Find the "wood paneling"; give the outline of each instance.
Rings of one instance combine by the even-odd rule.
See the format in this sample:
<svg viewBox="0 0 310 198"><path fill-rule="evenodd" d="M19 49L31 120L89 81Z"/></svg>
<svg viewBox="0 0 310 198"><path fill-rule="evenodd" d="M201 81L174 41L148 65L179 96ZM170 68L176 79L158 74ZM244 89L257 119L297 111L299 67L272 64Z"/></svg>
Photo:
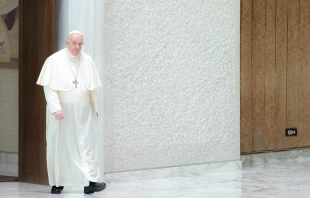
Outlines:
<svg viewBox="0 0 310 198"><path fill-rule="evenodd" d="M242 1L241 8L241 51L240 49L241 55L241 80L242 84L241 89L241 130L241 150L252 151L252 113L251 108L252 110L251 87L251 29L252 7L252 0L248 1Z"/></svg>
<svg viewBox="0 0 310 198"><path fill-rule="evenodd" d="M306 147L310 146L310 35L310 1L306 0L241 0L241 59L241 152L246 153L288 149L300 147ZM298 129L298 136L294 137L285 137L285 128L296 128Z"/></svg>
<svg viewBox="0 0 310 198"><path fill-rule="evenodd" d="M269 150L274 149L275 141L275 136L274 138L275 130L275 77L276 73L275 70L276 44L276 30L275 26L276 22L276 0L267 0L266 3L266 46L265 69L265 107L264 105L265 113L265 124L264 131L265 147L262 149Z"/></svg>
<svg viewBox="0 0 310 198"><path fill-rule="evenodd" d="M253 0L252 31L252 76L251 74L252 80L252 122L253 144L254 150L258 151L263 149L265 144L264 141L264 120L265 116L264 107L264 98L265 86L264 88L265 80L265 41L266 23L265 12L266 8L265 1L257 0Z"/></svg>
<svg viewBox="0 0 310 198"><path fill-rule="evenodd" d="M42 87L36 85L37 79L45 59L54 52L54 0L33 0L29 1L19 0L20 10L20 21L19 70L19 181L40 184L47 184L46 151L45 126L45 110L46 104Z"/></svg>
<svg viewBox="0 0 310 198"><path fill-rule="evenodd" d="M299 0L289 0L288 3L288 26L287 24L288 30L287 37L288 41L287 46L288 46L287 51L287 122L286 126L290 128L298 126L298 114L299 110L298 106L298 102L299 92L298 94L299 86L299 56ZM285 147L290 148L298 147L298 142L299 136L295 136L297 137L286 138L286 142Z"/></svg>
<svg viewBox="0 0 310 198"><path fill-rule="evenodd" d="M276 127L275 136L275 149L279 149L283 145L285 145L285 138L284 133L286 126L286 99L287 101L286 94L286 85L287 51L287 0L277 0L276 9L276 90L275 88L276 94L275 119L275 129Z"/></svg>
<svg viewBox="0 0 310 198"><path fill-rule="evenodd" d="M299 116L300 140L299 142L300 146L309 146L310 119L310 87L309 89L310 81L310 0L300 0L300 23L299 30L300 28L299 47L299 70L300 68L299 75Z"/></svg>

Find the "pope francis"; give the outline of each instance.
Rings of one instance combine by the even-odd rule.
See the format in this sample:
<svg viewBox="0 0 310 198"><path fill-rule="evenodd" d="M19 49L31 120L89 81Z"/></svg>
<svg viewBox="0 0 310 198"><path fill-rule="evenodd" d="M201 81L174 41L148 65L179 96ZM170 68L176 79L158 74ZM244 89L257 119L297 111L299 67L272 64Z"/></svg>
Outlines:
<svg viewBox="0 0 310 198"><path fill-rule="evenodd" d="M46 126L47 152L47 164L49 183L52 187L51 194L60 194L65 186L84 186L84 194L88 194L101 191L106 188L106 184L102 182L99 164L97 134L97 103L95 89L101 86L101 83L94 62L90 56L82 52L83 40L83 34L76 30L69 33L66 42L67 47L53 54L47 58L42 68L37 84L43 86L47 103Z"/></svg>

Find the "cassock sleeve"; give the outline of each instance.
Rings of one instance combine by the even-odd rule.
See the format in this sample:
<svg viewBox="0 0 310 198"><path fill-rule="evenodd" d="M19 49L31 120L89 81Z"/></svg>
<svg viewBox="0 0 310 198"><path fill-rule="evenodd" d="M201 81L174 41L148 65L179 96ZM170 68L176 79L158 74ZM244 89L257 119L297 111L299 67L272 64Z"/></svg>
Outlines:
<svg viewBox="0 0 310 198"><path fill-rule="evenodd" d="M97 114L98 111L98 105L96 91L95 89L93 90L89 90L90 95L94 110Z"/></svg>
<svg viewBox="0 0 310 198"><path fill-rule="evenodd" d="M60 110L62 110L59 99L57 94L57 90L52 89L47 86L44 86L44 90L46 101L47 101L47 105L51 113L52 114Z"/></svg>

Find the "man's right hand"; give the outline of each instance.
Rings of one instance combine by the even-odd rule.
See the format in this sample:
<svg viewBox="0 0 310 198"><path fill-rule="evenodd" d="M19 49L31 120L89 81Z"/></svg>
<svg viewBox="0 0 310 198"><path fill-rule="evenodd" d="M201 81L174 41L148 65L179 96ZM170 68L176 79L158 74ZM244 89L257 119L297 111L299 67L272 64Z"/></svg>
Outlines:
<svg viewBox="0 0 310 198"><path fill-rule="evenodd" d="M60 110L52 114L54 115L56 120L63 120L64 119L64 115L62 111L63 110Z"/></svg>

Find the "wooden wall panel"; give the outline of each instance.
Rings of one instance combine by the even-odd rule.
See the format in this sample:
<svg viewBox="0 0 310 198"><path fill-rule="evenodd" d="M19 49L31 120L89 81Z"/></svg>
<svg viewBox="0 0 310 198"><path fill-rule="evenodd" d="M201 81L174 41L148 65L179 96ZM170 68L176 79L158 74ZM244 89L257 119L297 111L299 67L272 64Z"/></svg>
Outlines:
<svg viewBox="0 0 310 198"><path fill-rule="evenodd" d="M265 12L266 8L265 1L257 0L253 0L252 30L252 92L252 117L253 145L255 152L263 149L265 144L264 139L264 129L265 111L264 104L265 72L265 36L266 29L265 18Z"/></svg>
<svg viewBox="0 0 310 198"><path fill-rule="evenodd" d="M251 89L251 30L252 8L252 0L241 1L241 61L241 118L241 150L247 152L252 152L252 112Z"/></svg>
<svg viewBox="0 0 310 198"><path fill-rule="evenodd" d="M29 1L19 0L20 10L20 21L19 70L19 180L22 182L26 182L40 184L47 184L47 174L45 148L46 150L45 127L45 110L46 104L42 87L36 85L37 79L45 59L54 52L54 0L33 0Z"/></svg>
<svg viewBox="0 0 310 198"><path fill-rule="evenodd" d="M298 113L299 109L298 109L299 81L299 59L298 61L299 53L299 0L289 0L288 3L288 31L287 36L288 34L287 65L287 122L286 127L290 128L294 128L298 127ZM298 143L299 135L294 137L286 138L286 144L281 146L288 148L298 147ZM282 135L283 137L283 130Z"/></svg>
<svg viewBox="0 0 310 198"><path fill-rule="evenodd" d="M266 43L265 78L265 134L264 132L266 143L265 141L265 146L264 150L270 150L274 148L275 144L275 140L274 136L275 132L275 74L276 76L275 67L275 56L276 58L275 52L276 44L275 46L276 34L276 30L275 26L276 22L276 0L267 0L266 3Z"/></svg>
<svg viewBox="0 0 310 198"><path fill-rule="evenodd" d="M275 148L278 149L282 148L282 145L285 145L285 138L284 133L286 126L286 93L286 88L287 82L286 84L287 56L287 0L277 0L276 9L276 98L275 119L276 137L275 142L276 140Z"/></svg>
<svg viewBox="0 0 310 198"><path fill-rule="evenodd" d="M241 0L241 113L241 153L259 152L297 148L310 146L310 1L306 0ZM295 137L289 137L285 136L285 128L297 128L299 134Z"/></svg>
<svg viewBox="0 0 310 198"><path fill-rule="evenodd" d="M300 27L299 58L299 89L299 135L300 139L299 144L301 146L309 146L310 134L310 121L309 123L310 117L310 87L309 89L310 83L310 0L300 0L300 24L299 29Z"/></svg>

